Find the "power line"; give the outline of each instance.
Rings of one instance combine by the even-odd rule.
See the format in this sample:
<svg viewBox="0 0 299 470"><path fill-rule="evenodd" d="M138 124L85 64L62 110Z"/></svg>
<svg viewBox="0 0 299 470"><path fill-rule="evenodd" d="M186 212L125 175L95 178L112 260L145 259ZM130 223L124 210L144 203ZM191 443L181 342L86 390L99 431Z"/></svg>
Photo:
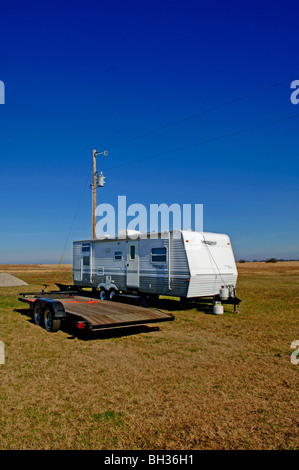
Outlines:
<svg viewBox="0 0 299 470"><path fill-rule="evenodd" d="M105 171L108 171L117 168L125 166L142 161L149 160L179 152L180 151L186 150L210 143L220 140L238 135L273 125L282 122L293 119L299 116L299 112L297 114L289 116L273 121L268 122L248 128L237 131L220 136L209 139L196 143L181 147L165 152L160 153L152 156L130 161L125 163L114 166L106 169Z"/></svg>
<svg viewBox="0 0 299 470"><path fill-rule="evenodd" d="M123 145L130 143L141 138L146 137L153 134L171 127L193 119L195 118L222 108L253 96L261 93L289 82L293 80L293 77L288 79L254 91L245 95L236 98L199 112L176 121L171 122L162 126L151 130L126 140L119 143L108 146L108 149L114 148Z"/></svg>

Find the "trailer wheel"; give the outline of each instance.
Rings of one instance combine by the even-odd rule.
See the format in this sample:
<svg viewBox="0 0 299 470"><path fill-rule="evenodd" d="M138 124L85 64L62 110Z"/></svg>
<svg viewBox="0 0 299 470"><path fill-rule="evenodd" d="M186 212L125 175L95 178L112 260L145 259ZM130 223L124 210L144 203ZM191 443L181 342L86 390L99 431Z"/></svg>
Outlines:
<svg viewBox="0 0 299 470"><path fill-rule="evenodd" d="M53 312L50 307L46 307L44 314L44 323L45 329L49 332L57 332L60 328L61 324L61 320L59 319L55 319Z"/></svg>
<svg viewBox="0 0 299 470"><path fill-rule="evenodd" d="M108 293L108 299L111 301L113 301L115 296L117 293L115 289L110 289Z"/></svg>
<svg viewBox="0 0 299 470"><path fill-rule="evenodd" d="M41 326L42 326L43 320L43 310L41 304L38 302L36 302L33 307L33 314L32 312L33 321L36 325Z"/></svg>
<svg viewBox="0 0 299 470"><path fill-rule="evenodd" d="M107 298L107 291L106 289L102 287L100 290L99 296L101 300L106 300Z"/></svg>

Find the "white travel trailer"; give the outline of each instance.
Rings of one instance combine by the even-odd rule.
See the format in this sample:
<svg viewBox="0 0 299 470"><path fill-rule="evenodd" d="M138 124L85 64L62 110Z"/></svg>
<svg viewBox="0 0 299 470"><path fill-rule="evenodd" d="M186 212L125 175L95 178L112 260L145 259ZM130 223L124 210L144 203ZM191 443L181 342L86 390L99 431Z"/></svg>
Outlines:
<svg viewBox="0 0 299 470"><path fill-rule="evenodd" d="M224 234L220 234L187 230L178 230L156 234L143 234L135 233L135 238L130 237L113 239L109 238L77 241L73 242L73 282L75 287L91 287L95 289L100 289L100 298L111 300L116 293L130 293L137 292L143 295L164 295L192 299L202 297L219 296L224 300L228 297L234 297L237 278L237 269L229 237Z"/></svg>

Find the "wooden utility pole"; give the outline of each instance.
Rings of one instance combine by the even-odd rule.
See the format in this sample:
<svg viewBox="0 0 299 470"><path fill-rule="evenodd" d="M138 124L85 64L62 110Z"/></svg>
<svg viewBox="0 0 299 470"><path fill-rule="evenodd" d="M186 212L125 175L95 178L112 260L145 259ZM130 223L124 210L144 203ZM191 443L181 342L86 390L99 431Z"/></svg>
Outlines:
<svg viewBox="0 0 299 470"><path fill-rule="evenodd" d="M96 193L97 189L96 172L96 154L97 154L96 150L93 150L93 176L92 195L92 238L95 239L96 237Z"/></svg>
<svg viewBox="0 0 299 470"><path fill-rule="evenodd" d="M104 155L106 158L108 155L108 151L100 152L95 151L97 150L93 150L93 173L92 194L92 239L96 239L96 218L97 196L97 184L101 187L103 187L105 182L105 178L101 171L97 182L96 161L96 156L99 155Z"/></svg>

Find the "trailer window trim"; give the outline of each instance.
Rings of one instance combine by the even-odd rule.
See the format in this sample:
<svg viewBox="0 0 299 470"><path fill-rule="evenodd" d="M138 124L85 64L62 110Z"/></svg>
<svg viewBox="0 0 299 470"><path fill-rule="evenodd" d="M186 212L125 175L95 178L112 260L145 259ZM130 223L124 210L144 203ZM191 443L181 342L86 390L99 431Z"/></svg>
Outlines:
<svg viewBox="0 0 299 470"><path fill-rule="evenodd" d="M167 247L155 247L151 248L151 262L154 263L167 263Z"/></svg>

